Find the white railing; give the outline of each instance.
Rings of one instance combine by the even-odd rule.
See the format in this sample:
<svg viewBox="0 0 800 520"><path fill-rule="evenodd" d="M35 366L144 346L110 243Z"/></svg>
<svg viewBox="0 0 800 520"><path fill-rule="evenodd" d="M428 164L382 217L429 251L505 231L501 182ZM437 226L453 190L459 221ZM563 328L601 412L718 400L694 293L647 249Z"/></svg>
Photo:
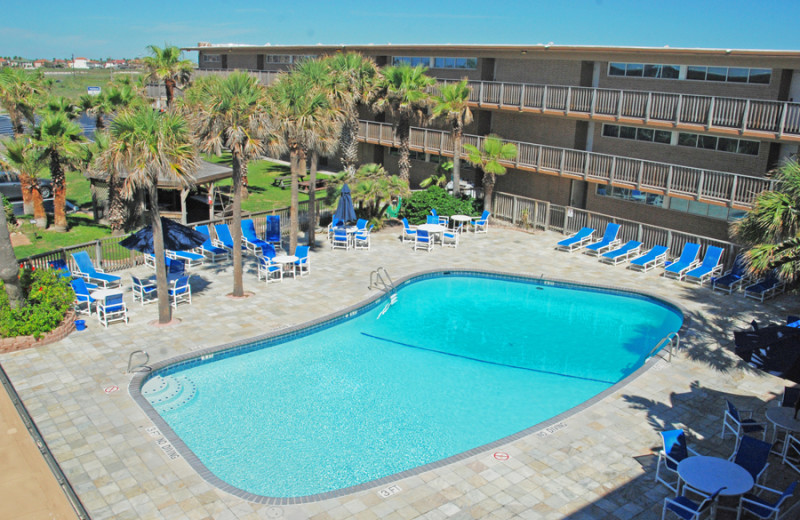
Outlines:
<svg viewBox="0 0 800 520"><path fill-rule="evenodd" d="M661 195L682 197L713 204L746 209L750 208L757 194L763 191L772 189L775 181L769 179L644 160L516 141L506 140L518 147L517 159L503 162L508 167L583 180L595 183L612 185ZM411 127L410 146L412 150L439 155L454 156L453 145L449 132L425 128ZM361 120L359 128L359 140L384 146L399 147L392 124ZM473 135L464 135L463 142L480 148L484 137ZM467 157L462 150L462 159Z"/></svg>

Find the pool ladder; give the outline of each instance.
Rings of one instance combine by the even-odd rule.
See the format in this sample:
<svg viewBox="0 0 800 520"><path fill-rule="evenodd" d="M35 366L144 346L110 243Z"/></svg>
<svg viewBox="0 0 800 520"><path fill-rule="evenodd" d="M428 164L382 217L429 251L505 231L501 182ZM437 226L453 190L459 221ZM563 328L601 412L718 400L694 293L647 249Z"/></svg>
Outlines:
<svg viewBox="0 0 800 520"><path fill-rule="evenodd" d="M127 369L127 373L137 372L139 371L146 372L150 372L153 368L146 364L149 362L149 355L146 351L142 350L134 350L129 356L128 364ZM134 356L141 353L144 357L144 361L140 363L134 365L133 360Z"/></svg>
<svg viewBox="0 0 800 520"><path fill-rule="evenodd" d="M378 289L388 293L395 289L394 283L385 268L379 267L370 273L370 281L368 289ZM396 297L394 297L395 301Z"/></svg>
<svg viewBox="0 0 800 520"><path fill-rule="evenodd" d="M672 357L675 352L680 349L680 335L676 332L672 332L660 340L659 342L649 353L645 359L648 360L665 345L668 345L666 349L668 353L667 361L671 362Z"/></svg>

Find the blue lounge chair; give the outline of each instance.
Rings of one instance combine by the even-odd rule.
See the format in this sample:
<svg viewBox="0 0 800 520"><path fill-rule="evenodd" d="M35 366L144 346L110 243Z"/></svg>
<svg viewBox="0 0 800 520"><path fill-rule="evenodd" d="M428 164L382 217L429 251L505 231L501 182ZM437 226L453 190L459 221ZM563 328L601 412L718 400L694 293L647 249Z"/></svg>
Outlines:
<svg viewBox="0 0 800 520"><path fill-rule="evenodd" d="M695 282L701 285L710 280L712 276L721 272L723 266L721 261L724 250L715 246L708 246L701 264L697 267L687 272L684 277L685 281Z"/></svg>
<svg viewBox="0 0 800 520"><path fill-rule="evenodd" d="M490 212L486 210L484 210L481 217L471 222L473 229L474 233L488 233L488 227Z"/></svg>
<svg viewBox="0 0 800 520"><path fill-rule="evenodd" d="M309 246L298 246L295 251L294 255L299 259L294 262L295 271L301 276L305 275L310 274Z"/></svg>
<svg viewBox="0 0 800 520"><path fill-rule="evenodd" d="M556 249L571 252L580 249L590 242L595 231L593 228L584 227L573 235L561 241L556 244Z"/></svg>
<svg viewBox="0 0 800 520"><path fill-rule="evenodd" d="M681 255L677 261L669 262L665 263L665 269L663 275L666 277L682 280L686 273L690 270L698 266L698 260L697 260L701 245L693 243L686 243L683 248Z"/></svg>
<svg viewBox="0 0 800 520"><path fill-rule="evenodd" d="M659 452L658 456L655 480L662 483L673 492L677 493L679 485L679 479L677 471L677 467L680 462L691 455L699 455L695 450L688 446L684 430L680 429L666 431L660 432L663 444L663 449ZM674 474L674 480L667 480L662 473L662 469L666 471Z"/></svg>
<svg viewBox="0 0 800 520"><path fill-rule="evenodd" d="M402 242L409 242L414 241L417 231L412 229L409 225L407 218L402 218L403 227Z"/></svg>
<svg viewBox="0 0 800 520"><path fill-rule="evenodd" d="M167 250L166 254L168 258L184 261L186 267L193 267L201 265L204 263L205 258L203 255L188 251L179 251Z"/></svg>
<svg viewBox="0 0 800 520"><path fill-rule="evenodd" d="M738 255L735 259L732 268L718 277L712 279L711 285L712 290L731 294L735 291L738 291L741 287L748 279L745 260L742 255Z"/></svg>
<svg viewBox="0 0 800 520"><path fill-rule="evenodd" d="M226 260L230 258L230 254L228 250L215 246L210 236L208 225L201 225L196 227L197 231L207 236L207 240L196 250L201 254L210 259L212 263L216 263L218 257Z"/></svg>
<svg viewBox="0 0 800 520"><path fill-rule="evenodd" d="M779 279L772 270L764 279L745 288L744 293L745 297L756 299L762 302L766 299L770 298L785 291L785 283Z"/></svg>
<svg viewBox="0 0 800 520"><path fill-rule="evenodd" d="M185 302L191 304L191 295L190 276L181 276L170 282L168 294L172 308L177 308L178 303Z"/></svg>
<svg viewBox="0 0 800 520"><path fill-rule="evenodd" d="M245 219L241 221L242 239L246 249L247 249L254 254L259 254L263 255L263 248L270 245L269 243L259 238L256 232L253 220L251 219Z"/></svg>
<svg viewBox="0 0 800 520"><path fill-rule="evenodd" d="M281 247L281 239L282 241L281 228L280 215L268 215L266 218L266 232L265 241L279 248Z"/></svg>
<svg viewBox="0 0 800 520"><path fill-rule="evenodd" d="M645 272L662 265L665 263L669 249L666 246L656 245L643 255L633 259L628 266L629 269Z"/></svg>
<svg viewBox="0 0 800 520"><path fill-rule="evenodd" d="M433 239L426 230L417 230L415 237L414 250L420 249L424 249L430 252L433 248Z"/></svg>
<svg viewBox="0 0 800 520"><path fill-rule="evenodd" d="M215 246L229 250L232 254L234 246L233 239L227 224L215 224L215 232L217 236L217 240L213 242ZM246 253L247 249L244 243L244 240L240 245L242 251Z"/></svg>
<svg viewBox="0 0 800 520"><path fill-rule="evenodd" d="M614 223L608 223L603 236L600 241L587 245L583 253L596 256L601 254L619 245L621 241L617 236L621 225Z"/></svg>
<svg viewBox="0 0 800 520"><path fill-rule="evenodd" d="M104 273L102 269L98 269L94 267L90 257L85 251L80 251L71 255L77 267L73 274L81 277L90 282L95 282L105 288L121 285L121 277Z"/></svg>
<svg viewBox="0 0 800 520"><path fill-rule="evenodd" d="M78 313L84 313L90 315L93 313L92 308L95 302L95 299L91 297L89 285L81 278L76 278L70 282L76 297L74 304L75 311ZM94 286L95 290L98 287Z"/></svg>
<svg viewBox="0 0 800 520"><path fill-rule="evenodd" d="M604 253L599 257L599 261L613 265L617 265L628 260L633 256L639 254L642 244L641 242L630 240L617 249Z"/></svg>

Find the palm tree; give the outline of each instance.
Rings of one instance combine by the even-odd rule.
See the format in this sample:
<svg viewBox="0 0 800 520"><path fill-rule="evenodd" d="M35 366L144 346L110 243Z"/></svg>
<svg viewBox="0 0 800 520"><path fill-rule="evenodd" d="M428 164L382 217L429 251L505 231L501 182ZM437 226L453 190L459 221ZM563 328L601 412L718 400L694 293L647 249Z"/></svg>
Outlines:
<svg viewBox="0 0 800 520"><path fill-rule="evenodd" d="M192 61L186 60L180 60L181 50L176 46L165 45L163 49L154 45L149 45L147 48L151 55L143 59L148 72L147 77L152 80L161 81L165 83L167 108L171 106L174 99L175 89L188 83L193 69Z"/></svg>
<svg viewBox="0 0 800 520"><path fill-rule="evenodd" d="M76 119L79 117L81 109L69 99L62 96L48 96L45 100L41 108L42 112L45 114L55 114L62 113L71 121Z"/></svg>
<svg viewBox="0 0 800 520"><path fill-rule="evenodd" d="M800 276L800 166L796 159L785 163L777 170L775 178L778 182L775 190L762 192L757 197L752 208L744 218L732 225L731 232L733 238L748 248L745 255L751 274L760 275L773 269L777 270L781 278L788 282L796 281Z"/></svg>
<svg viewBox="0 0 800 520"><path fill-rule="evenodd" d="M33 204L33 214L37 228L47 228L47 217L44 207L42 195L40 191L38 179L46 166L38 151L28 137L16 137L4 141L3 145L5 150L0 159L0 166L18 173L22 190L28 192Z"/></svg>
<svg viewBox="0 0 800 520"><path fill-rule="evenodd" d="M242 181L250 160L256 159L264 153L269 133L266 106L266 92L256 78L244 72L235 72L222 79L199 85L196 95L192 94L190 99L197 102L193 120L201 151L220 155L223 149L229 150L232 157L233 181L233 220L232 224L234 279L232 296L237 297L244 296L242 276L242 251L238 246L241 242L241 207L242 193L245 189Z"/></svg>
<svg viewBox="0 0 800 520"><path fill-rule="evenodd" d="M86 159L88 170L106 178L108 187L108 215L107 220L113 236L119 236L123 234L128 216L128 206L125 201L122 191L121 172L116 169L117 165L109 162L109 157L106 152L111 144L110 134L106 131L99 131L94 133L94 140L87 148L87 155Z"/></svg>
<svg viewBox="0 0 800 520"><path fill-rule="evenodd" d="M8 296L11 308L18 308L25 305L25 298L19 283L19 272L18 263L11 242L5 211L0 209L0 279L4 284L5 290Z"/></svg>
<svg viewBox="0 0 800 520"><path fill-rule="evenodd" d="M395 130L396 135L400 142L399 150L400 154L399 164L400 176L403 180L408 180L410 176L410 126L413 119L423 121L425 111L429 103L428 87L435 85L435 80L425 74L428 68L420 65L413 68L407 64L400 65L383 68L383 76L375 105L376 109L391 114L397 118Z"/></svg>
<svg viewBox="0 0 800 520"><path fill-rule="evenodd" d="M43 75L39 73L31 73L22 69L6 67L0 70L0 106L5 110L9 117L14 137L21 137L24 133L24 121L27 120L30 124L34 124L34 110L40 96L44 90ZM34 202L32 198L33 180L21 175L20 180L23 190L23 212L28 215L34 212Z"/></svg>
<svg viewBox="0 0 800 520"><path fill-rule="evenodd" d="M54 230L63 232L67 230L66 209L66 187L65 168L78 168L85 154L82 144L84 140L81 127L72 121L63 113L54 113L44 116L34 129L33 138L34 145L39 149L41 156L47 160L54 188Z"/></svg>
<svg viewBox="0 0 800 520"><path fill-rule="evenodd" d="M290 253L293 253L297 245L299 225L298 220L298 177L305 169L307 151L314 148L313 141L317 130L323 125L334 119L331 114L332 108L328 98L299 74L284 74L268 88L269 110L276 125L274 137L270 143L270 150L278 154L287 149L290 155L291 183L290 227Z"/></svg>
<svg viewBox="0 0 800 520"><path fill-rule="evenodd" d="M343 113L343 122L339 144L341 160L345 170L352 177L355 173L358 162L358 148L359 108L364 107L370 107L375 98L381 75L373 59L354 52L340 53L326 58L325 63L330 68L328 91L334 103Z"/></svg>
<svg viewBox="0 0 800 520"><path fill-rule="evenodd" d="M169 304L165 254L158 200L158 178L166 178L188 187L192 182L198 159L189 125L185 118L177 112L158 113L147 107L142 107L120 113L111 124L111 143L106 153L106 163L114 166L114 170L128 172L123 188L127 195L141 190L147 193L149 213L153 234L159 314L159 324L166 324L171 322L171 308Z"/></svg>
<svg viewBox="0 0 800 520"><path fill-rule="evenodd" d="M408 182L395 175L389 175L382 166L374 163L369 163L360 167L356 173L354 183L350 186L353 202L359 206L359 213L372 222L380 223L387 208L391 205L391 201L399 197L408 197L410 193ZM342 184L346 180L342 178Z"/></svg>
<svg viewBox="0 0 800 520"><path fill-rule="evenodd" d="M114 111L114 108L109 99L107 93L101 93L97 95L84 94L79 97L79 107L88 114L95 116L95 128L102 131L105 127L104 116Z"/></svg>
<svg viewBox="0 0 800 520"><path fill-rule="evenodd" d="M473 116L468 104L471 90L465 77L461 82L448 84L441 86L439 95L433 97L433 103L432 118L443 118L452 124L451 133L453 144L453 166L452 170L453 196L459 198L460 190L460 162L462 150L462 142L464 127L472 122Z"/></svg>
<svg viewBox="0 0 800 520"><path fill-rule="evenodd" d="M465 144L464 148L468 153L468 161L472 164L482 169L484 173L483 177L484 193L484 210L492 211L492 198L496 175L502 175L506 173L506 167L501 163L504 161L509 161L517 157L517 150L516 146L510 143L504 143L500 137L496 135L489 135L483 139L482 147L481 149L469 144Z"/></svg>

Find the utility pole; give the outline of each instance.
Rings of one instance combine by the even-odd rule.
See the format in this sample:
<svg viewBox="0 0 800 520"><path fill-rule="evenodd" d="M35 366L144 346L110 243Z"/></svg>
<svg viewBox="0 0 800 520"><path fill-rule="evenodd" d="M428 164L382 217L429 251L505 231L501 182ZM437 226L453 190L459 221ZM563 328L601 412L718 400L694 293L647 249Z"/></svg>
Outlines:
<svg viewBox="0 0 800 520"><path fill-rule="evenodd" d="M71 56L71 64L72 74L74 77L74 72L75 68L74 63L74 52Z"/></svg>

